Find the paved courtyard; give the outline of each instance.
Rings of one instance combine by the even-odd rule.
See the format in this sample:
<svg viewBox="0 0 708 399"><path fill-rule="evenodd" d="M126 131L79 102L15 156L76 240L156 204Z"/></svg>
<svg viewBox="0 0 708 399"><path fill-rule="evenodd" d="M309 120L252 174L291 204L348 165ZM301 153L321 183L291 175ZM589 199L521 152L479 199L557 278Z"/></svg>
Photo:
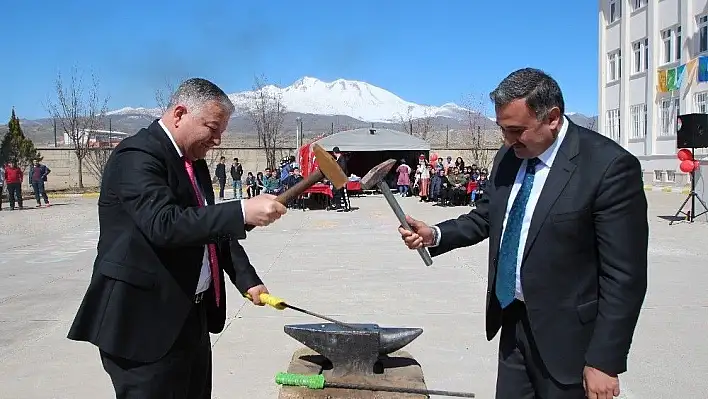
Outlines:
<svg viewBox="0 0 708 399"><path fill-rule="evenodd" d="M492 398L495 382L497 341L486 342L483 326L484 296L486 288L486 242L436 258L432 267L426 267L415 251L405 249L396 231L397 221L382 197L351 198L357 211L350 213L293 210L273 226L252 231L243 245L272 293L298 306L352 322L374 322L384 326L423 327L425 332L406 348L422 365L428 388L476 392L478 398ZM0 399L88 399L112 397L112 387L100 364L97 350L89 344L69 341L65 337L90 277L98 231L95 199L69 198L55 200L56 207L0 214ZM629 371L620 378L624 398L708 398L708 344L704 339L708 325L708 224L704 218L694 224L680 223L670 226L658 216L673 215L685 197L679 194L647 192L651 208L650 285L629 361ZM228 321L223 334L211 336L214 348L214 398L277 398L278 387L273 383L276 372L285 370L292 354L301 345L283 332L283 324L314 322L312 318L287 310L256 307L242 300L232 286L228 292ZM467 208L438 208L408 198L400 201L409 214L432 223L466 212Z"/></svg>

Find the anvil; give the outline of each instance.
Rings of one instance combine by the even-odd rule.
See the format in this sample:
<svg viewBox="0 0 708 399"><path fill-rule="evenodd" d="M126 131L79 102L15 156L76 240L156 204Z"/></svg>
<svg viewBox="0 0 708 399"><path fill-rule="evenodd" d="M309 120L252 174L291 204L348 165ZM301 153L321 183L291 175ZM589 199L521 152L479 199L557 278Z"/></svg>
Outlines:
<svg viewBox="0 0 708 399"><path fill-rule="evenodd" d="M288 325L284 327L285 333L326 358L332 363L331 376L338 377L350 374L369 375L375 374L375 366L380 357L390 354L404 347L422 334L423 328L383 328L375 324L351 324L355 329L343 327L333 323L326 323L322 324L310 324Z"/></svg>

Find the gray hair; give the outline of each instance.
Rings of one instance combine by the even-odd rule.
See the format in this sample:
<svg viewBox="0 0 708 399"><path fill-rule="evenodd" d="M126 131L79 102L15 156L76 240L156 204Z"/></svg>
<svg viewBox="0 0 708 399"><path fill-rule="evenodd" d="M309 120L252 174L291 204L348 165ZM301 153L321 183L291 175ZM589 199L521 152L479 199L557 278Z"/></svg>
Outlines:
<svg viewBox="0 0 708 399"><path fill-rule="evenodd" d="M231 115L235 110L234 105L223 90L213 83L205 79L199 78L190 78L179 85L179 86L171 96L170 101L167 108L170 109L180 104L186 105L191 112L199 113L206 103L214 101L218 103Z"/></svg>
<svg viewBox="0 0 708 399"><path fill-rule="evenodd" d="M511 73L499 84L495 90L490 93L490 97L496 107L504 106L518 99L525 99L528 106L535 113L537 120L542 120L546 118L553 107L559 107L561 114L564 114L564 99L560 88L557 82L550 76L541 70L530 68L524 68Z"/></svg>

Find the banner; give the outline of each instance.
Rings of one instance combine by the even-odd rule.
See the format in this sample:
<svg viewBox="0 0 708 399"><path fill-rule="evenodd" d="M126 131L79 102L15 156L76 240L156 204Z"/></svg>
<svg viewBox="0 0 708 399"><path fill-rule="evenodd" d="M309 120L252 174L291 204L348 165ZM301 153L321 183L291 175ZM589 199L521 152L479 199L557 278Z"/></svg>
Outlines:
<svg viewBox="0 0 708 399"><path fill-rule="evenodd" d="M667 71L665 70L659 70L658 73L658 83L657 90L661 93L667 92L668 91L667 80Z"/></svg>
<svg viewBox="0 0 708 399"><path fill-rule="evenodd" d="M699 64L698 68L697 81L700 82L707 82L708 80L708 57L704 56L700 56L699 59Z"/></svg>

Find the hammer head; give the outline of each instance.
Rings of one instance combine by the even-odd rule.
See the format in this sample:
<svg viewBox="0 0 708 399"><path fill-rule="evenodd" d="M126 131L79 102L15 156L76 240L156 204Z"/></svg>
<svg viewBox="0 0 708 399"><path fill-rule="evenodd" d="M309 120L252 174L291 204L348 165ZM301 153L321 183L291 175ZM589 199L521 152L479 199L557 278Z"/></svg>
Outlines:
<svg viewBox="0 0 708 399"><path fill-rule="evenodd" d="M325 150L319 144L315 143L312 147L312 151L314 152L319 168L325 177L331 181L335 188L340 189L347 183L347 177L337 163L336 159Z"/></svg>
<svg viewBox="0 0 708 399"><path fill-rule="evenodd" d="M372 188L382 181L389 172L391 168L395 165L396 161L395 159L389 159L372 168L361 180L360 183L362 186L362 188L368 190Z"/></svg>

